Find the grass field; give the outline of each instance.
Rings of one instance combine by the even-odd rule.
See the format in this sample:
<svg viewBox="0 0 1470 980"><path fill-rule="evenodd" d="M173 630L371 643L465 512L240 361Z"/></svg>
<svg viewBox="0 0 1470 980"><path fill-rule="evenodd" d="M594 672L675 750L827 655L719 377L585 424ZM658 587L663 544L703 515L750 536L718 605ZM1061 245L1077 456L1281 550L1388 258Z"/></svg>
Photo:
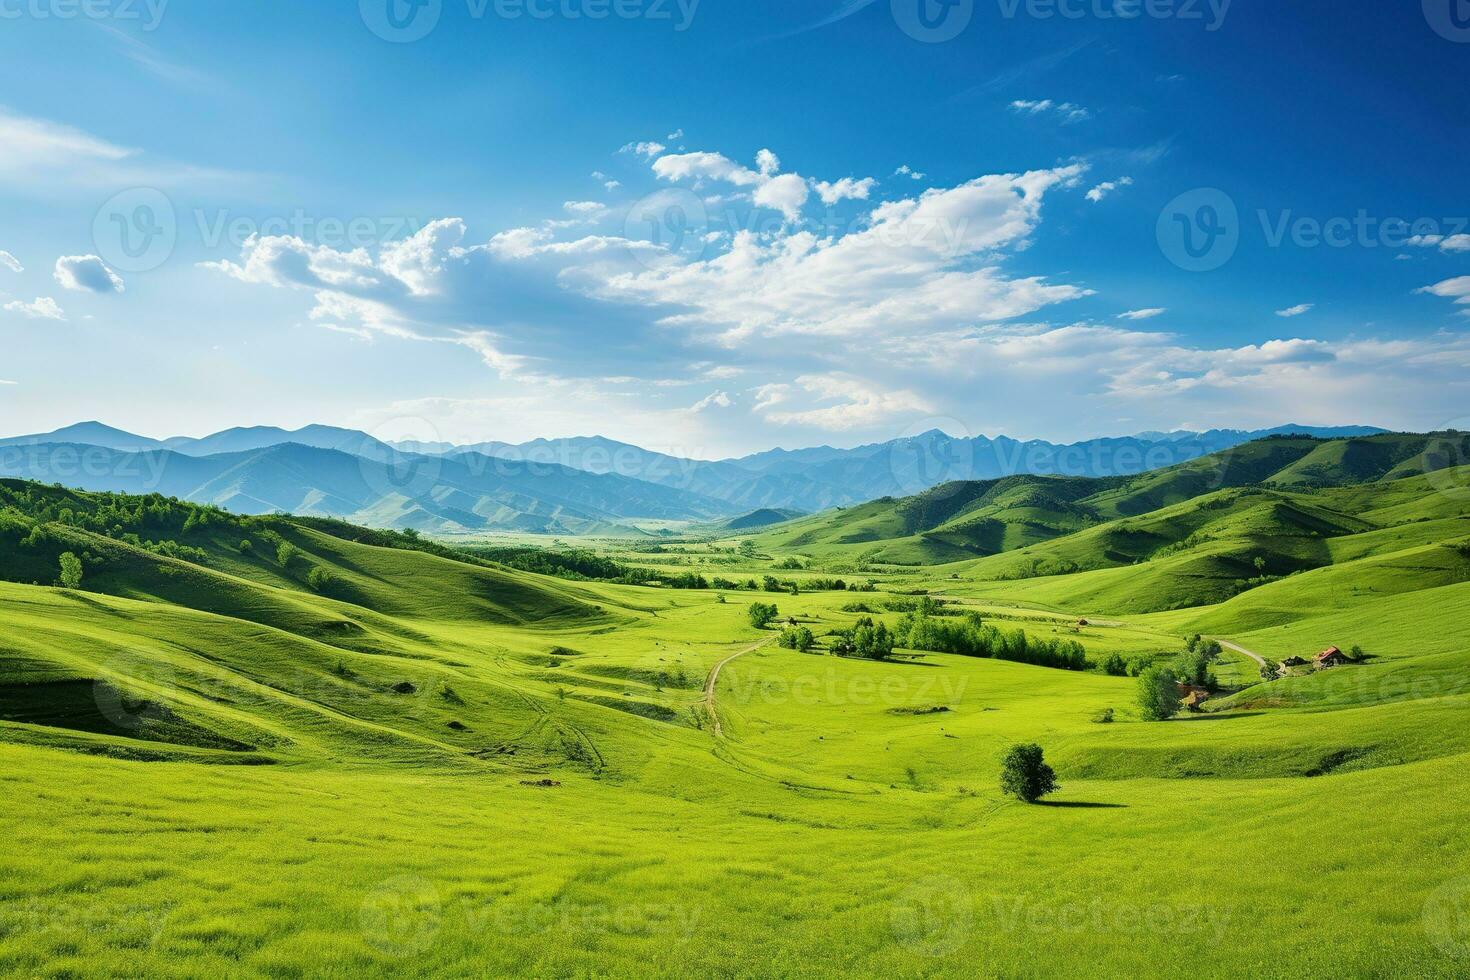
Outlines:
<svg viewBox="0 0 1470 980"><path fill-rule="evenodd" d="M1167 501L1199 462L1108 506L1147 509L1045 538L1017 534L1011 552L918 565L855 558L849 548L793 544L814 517L723 538L574 542L657 573L795 582L791 592L635 586L547 577L463 557L430 543L327 524L144 507L7 481L0 492L0 888L0 974L29 976L698 975L736 976L955 975L1463 976L1470 964L1470 574L1464 501L1427 476L1302 489L1338 457L1311 447L1286 463L1293 486L1242 495L1218 488ZM1228 651L1212 666L1222 687L1202 711L1155 723L1140 719L1133 677L907 649L884 661L832 655L833 633L869 616L895 627L920 592L1005 630L1081 643L1095 666L1114 653L1133 666L1170 661L1193 634L1225 638L1269 659L1361 645L1363 662L1262 684L1254 660ZM1062 788L1033 807L1000 793L1000 758L1019 742L1042 744ZM746 615L752 601L768 601L818 638L811 653L781 647ZM1100 558L1067 574L1008 576L1016 555L1045 547L1048 559ZM54 586L62 552L83 558L81 588ZM837 574L872 591L819 588ZM1036 504L1013 487L995 508Z"/></svg>

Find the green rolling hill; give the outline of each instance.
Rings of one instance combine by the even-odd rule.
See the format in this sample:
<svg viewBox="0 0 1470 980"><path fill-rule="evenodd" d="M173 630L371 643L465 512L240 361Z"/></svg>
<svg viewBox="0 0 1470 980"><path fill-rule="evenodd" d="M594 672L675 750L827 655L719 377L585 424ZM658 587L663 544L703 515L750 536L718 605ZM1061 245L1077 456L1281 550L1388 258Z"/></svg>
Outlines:
<svg viewBox="0 0 1470 980"><path fill-rule="evenodd" d="M1338 458L1317 443L1275 439L1235 460L1203 460L1139 479L1010 478L961 484L755 529L759 554L741 554L729 538L615 552L621 561L742 581L778 575L805 583L798 594L577 582L507 568L410 533L368 529L319 516L241 515L158 496L123 496L0 479L0 834L0 973L118 974L465 973L668 975L718 971L736 955L763 976L799 960L866 975L992 972L1007 976L1085 971L1142 974L1207 956L1223 976L1252 973L1459 976L1463 965L1425 917L1470 871L1461 841L1470 830L1470 498L1470 469L1431 466L1423 448L1301 481L1299 460ZM969 613L1035 641L1081 643L1090 665L1080 670L909 649L886 661L833 655L838 634L868 615L897 630L922 591L939 598L949 624ZM1213 665L1221 686L1204 711L1148 723L1134 705L1138 681L1103 668L1111 654L1133 667L1169 662L1196 632L1272 658L1361 646L1362 661L1264 683L1248 657L1228 651ZM1041 743L1062 784L1051 806L1022 806L995 787L1000 758L1017 742ZM785 649L746 615L756 599L813 630L815 651ZM862 572L865 592L837 591L831 573L878 548L915 560ZM1105 927L1019 935L1020 923L1101 915ZM1105 916L1118 909L1168 926L1120 935ZM56 585L66 553L81 560L79 585ZM1356 831L1323 842L1322 814Z"/></svg>

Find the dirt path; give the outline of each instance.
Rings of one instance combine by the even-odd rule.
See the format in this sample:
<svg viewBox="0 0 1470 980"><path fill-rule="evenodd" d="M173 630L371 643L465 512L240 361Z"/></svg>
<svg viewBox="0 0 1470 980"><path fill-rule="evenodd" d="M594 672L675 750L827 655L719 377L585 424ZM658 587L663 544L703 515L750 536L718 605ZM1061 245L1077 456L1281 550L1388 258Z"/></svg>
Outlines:
<svg viewBox="0 0 1470 980"><path fill-rule="evenodd" d="M1244 655L1255 661L1262 667L1268 666L1267 661L1259 655L1239 645L1232 642L1221 639L1218 641L1223 647Z"/></svg>
<svg viewBox="0 0 1470 980"><path fill-rule="evenodd" d="M776 637L770 636L750 646L737 651L718 662L710 672L705 685L703 702L712 722L712 730L715 737L720 740L724 737L722 727L716 706L716 689L722 669L731 662L772 642Z"/></svg>

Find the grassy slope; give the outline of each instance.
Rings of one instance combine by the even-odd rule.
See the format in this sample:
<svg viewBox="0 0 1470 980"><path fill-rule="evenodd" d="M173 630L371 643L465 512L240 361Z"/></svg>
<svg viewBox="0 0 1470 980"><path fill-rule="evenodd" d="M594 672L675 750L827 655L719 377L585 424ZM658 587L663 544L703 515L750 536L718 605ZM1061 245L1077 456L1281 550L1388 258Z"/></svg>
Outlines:
<svg viewBox="0 0 1470 980"><path fill-rule="evenodd" d="M939 589L1029 632L1075 634L1094 655L1166 650L1197 629L1273 654L1362 642L1374 661L1241 692L1232 711L1156 725L1135 720L1130 680L940 655L887 665L764 648L729 665L718 689L726 740L711 737L701 688L711 665L760 638L744 617L745 597L560 582L275 522L302 554L285 569L264 548L242 555L233 527L205 531L206 568L58 529L43 558L12 547L0 567L44 570L60 546L122 550L88 569L88 593L0 582L0 719L1 830L13 845L0 852L0 972L321 973L918 974L1156 973L1185 961L1216 974L1458 974L1456 934L1425 930L1425 903L1469 874L1470 791L1461 773L1470 754L1470 569L1453 540L1460 516L1411 485L1299 500L1285 493L1237 496L1202 515L1177 505L1139 525L1233 531L1142 564L1026 581L984 581L974 563L882 577L888 589ZM1332 562L1212 604L1074 627L1075 614L1134 609L1137 595L1174 588L1203 562L1233 563L1239 541L1281 538L1290 525L1334 531L1281 545L1276 553ZM993 787L999 756L1017 740L1040 740L1063 781L1059 808L1005 802ZM854 620L850 594L814 593L774 600L820 635ZM679 565L744 579L770 564L704 565L694 550ZM329 568L336 585L324 596L303 584L306 566ZM1403 523L1385 530L1361 530L1386 508ZM1323 823L1346 829L1324 847ZM1116 724L1091 721L1112 706Z"/></svg>

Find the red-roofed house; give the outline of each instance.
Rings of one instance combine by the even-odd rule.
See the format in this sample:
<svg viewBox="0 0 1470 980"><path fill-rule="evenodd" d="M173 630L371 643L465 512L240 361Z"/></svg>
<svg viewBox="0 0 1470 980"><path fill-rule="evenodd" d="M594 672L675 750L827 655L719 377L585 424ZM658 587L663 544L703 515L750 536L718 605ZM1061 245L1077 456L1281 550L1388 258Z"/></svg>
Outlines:
<svg viewBox="0 0 1470 980"><path fill-rule="evenodd" d="M1350 658L1335 646L1328 648L1314 657L1313 663L1317 669L1324 669L1350 663Z"/></svg>

